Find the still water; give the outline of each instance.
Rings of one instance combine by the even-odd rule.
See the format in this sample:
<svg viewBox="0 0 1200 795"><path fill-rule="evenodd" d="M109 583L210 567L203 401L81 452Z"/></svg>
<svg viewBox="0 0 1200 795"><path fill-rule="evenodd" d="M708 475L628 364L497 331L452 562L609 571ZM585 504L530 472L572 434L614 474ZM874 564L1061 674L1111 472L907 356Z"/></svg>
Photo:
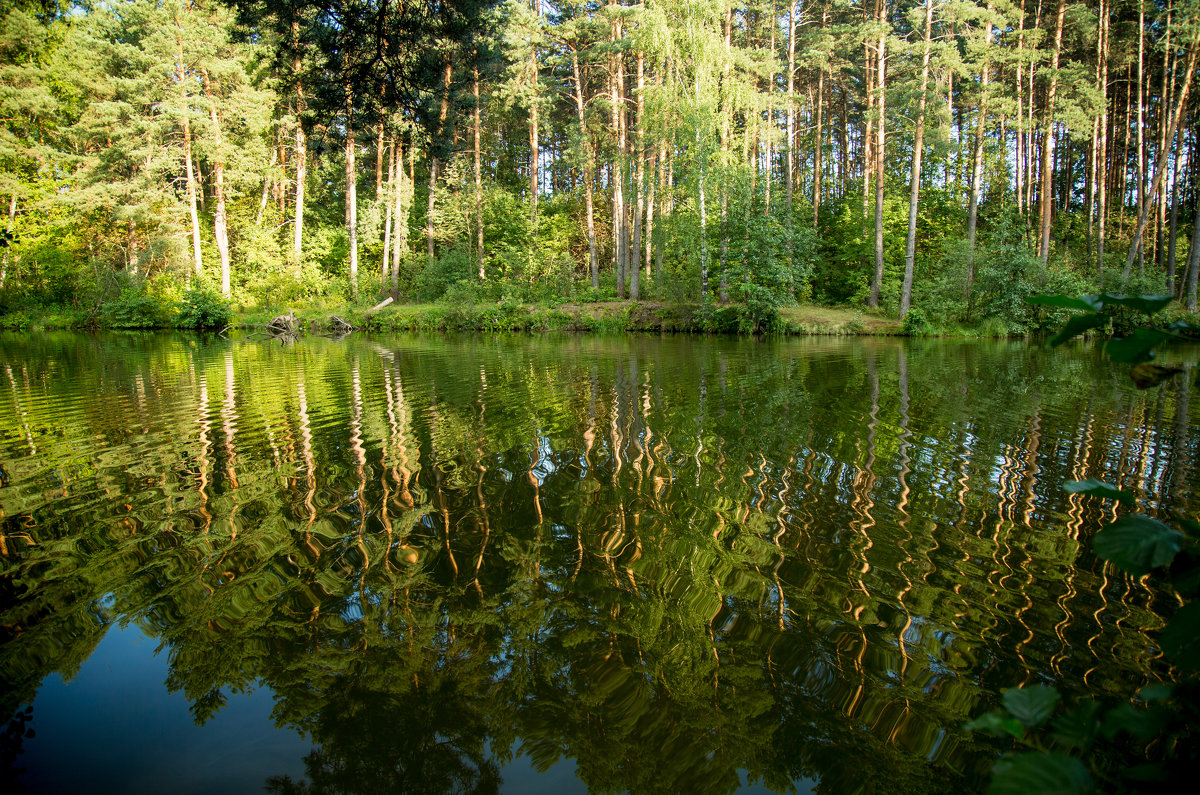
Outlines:
<svg viewBox="0 0 1200 795"><path fill-rule="evenodd" d="M1171 606L1163 595L1096 560L1087 543L1112 508L1060 489L1064 481L1098 476L1136 492L1150 514L1200 505L1195 421L1180 380L1141 393L1092 349L1046 351L1026 344L880 340L427 336L308 338L289 345L180 334L0 336L0 710L14 718L0 737L0 781L7 791L525 792L978 791L1001 744L960 729L1011 684L1053 683L1066 693L1128 694L1166 673L1152 636Z"/></svg>

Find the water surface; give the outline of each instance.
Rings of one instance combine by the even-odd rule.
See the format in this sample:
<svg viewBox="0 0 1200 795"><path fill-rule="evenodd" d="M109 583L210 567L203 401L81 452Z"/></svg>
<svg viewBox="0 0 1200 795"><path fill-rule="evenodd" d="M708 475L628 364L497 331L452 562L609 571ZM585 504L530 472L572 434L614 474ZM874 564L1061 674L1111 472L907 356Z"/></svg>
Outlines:
<svg viewBox="0 0 1200 795"><path fill-rule="evenodd" d="M1178 381L1143 394L1090 349L1047 351L1020 343L875 340L432 336L308 338L291 345L166 334L0 336L0 710L17 718L0 741L1 780L37 791L505 791L977 791L1001 746L960 729L1011 684L1050 683L1069 693L1128 694L1166 673L1152 636L1170 602L1094 558L1087 543L1112 508L1061 490L1063 481L1098 476L1136 492L1149 513L1197 506L1195 423Z"/></svg>

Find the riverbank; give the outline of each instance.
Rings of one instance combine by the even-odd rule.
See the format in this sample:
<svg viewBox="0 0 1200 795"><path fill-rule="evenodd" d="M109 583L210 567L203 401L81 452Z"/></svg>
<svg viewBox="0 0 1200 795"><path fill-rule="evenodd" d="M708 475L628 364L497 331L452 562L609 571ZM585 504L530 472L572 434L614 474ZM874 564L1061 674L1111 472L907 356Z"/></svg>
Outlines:
<svg viewBox="0 0 1200 795"><path fill-rule="evenodd" d="M66 307L27 307L0 315L0 329L23 331L67 329L148 329L220 327L230 324L265 324L276 315L293 311L304 328L327 329L335 317L343 319L358 329L370 331L463 331L708 333L713 334L767 333L793 335L866 336L892 336L906 333L902 322L882 314L852 308L809 305L784 307L766 317L752 318L741 305L687 305L646 302L613 301L549 306L508 301L501 302L393 304L371 313L371 306L336 303L240 310L236 306L223 313L210 306L207 313L157 307L139 312L85 312Z"/></svg>
<svg viewBox="0 0 1200 795"><path fill-rule="evenodd" d="M371 331L511 331L544 332L553 331L745 334L754 332L743 307L735 305L684 305L613 301L548 307L500 301L493 303L458 304L394 304L370 314L362 307L303 309L295 312L307 327L323 328L334 316L345 319L358 328ZM758 331L789 335L893 336L905 334L903 324L896 319L854 309L806 305L782 308ZM249 313L241 322L265 322L271 318L267 312Z"/></svg>

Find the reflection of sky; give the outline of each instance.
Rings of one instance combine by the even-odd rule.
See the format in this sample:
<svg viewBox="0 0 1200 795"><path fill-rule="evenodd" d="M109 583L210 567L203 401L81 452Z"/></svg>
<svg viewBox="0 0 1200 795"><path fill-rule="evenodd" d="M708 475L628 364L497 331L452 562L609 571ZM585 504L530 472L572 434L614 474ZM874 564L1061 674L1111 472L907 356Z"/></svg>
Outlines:
<svg viewBox="0 0 1200 795"><path fill-rule="evenodd" d="M65 682L57 672L45 679L34 701L33 724L37 737L27 740L17 766L25 769L24 782L36 792L200 793L262 791L268 776L288 774L295 780L304 776L303 757L312 747L294 731L275 729L270 717L275 695L265 686L243 695L227 693L227 705L203 726L197 726L190 715L188 699L181 693L168 693L164 685L168 671L166 654L155 654L156 643L132 627L111 629L71 681Z"/></svg>
<svg viewBox="0 0 1200 795"><path fill-rule="evenodd" d="M181 693L168 693L164 685L168 671L166 654L155 654L156 644L134 627L113 627L69 683L56 672L45 678L35 700L32 726L37 736L26 740L17 766L25 770L22 780L33 792L92 793L194 793L263 791L267 778L286 774L297 780L305 778L303 758L313 747L293 730L275 728L270 716L275 694L265 685L243 695L226 692L227 702L204 726L197 726L190 715L188 699ZM519 756L501 768L503 793L583 793L588 790L576 775L575 760L564 759L540 774L527 756Z"/></svg>

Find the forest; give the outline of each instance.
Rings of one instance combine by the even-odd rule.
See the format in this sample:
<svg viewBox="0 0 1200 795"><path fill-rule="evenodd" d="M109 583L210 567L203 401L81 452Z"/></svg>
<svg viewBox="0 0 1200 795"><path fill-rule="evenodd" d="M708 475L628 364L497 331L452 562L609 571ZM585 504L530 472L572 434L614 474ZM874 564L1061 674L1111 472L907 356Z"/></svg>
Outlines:
<svg viewBox="0 0 1200 795"><path fill-rule="evenodd" d="M300 305L369 306L388 294L398 302L563 304L614 301L738 306L760 330L780 306L802 303L850 307L906 320L906 328L973 328L999 335L1034 331L1049 321L1023 299L1038 293L1168 293L1194 313L1200 267L1200 128L1194 91L1200 19L1196 0L829 0L459 1L392 4L384 0L8 0L0 20L0 326L199 326L214 315Z"/></svg>

